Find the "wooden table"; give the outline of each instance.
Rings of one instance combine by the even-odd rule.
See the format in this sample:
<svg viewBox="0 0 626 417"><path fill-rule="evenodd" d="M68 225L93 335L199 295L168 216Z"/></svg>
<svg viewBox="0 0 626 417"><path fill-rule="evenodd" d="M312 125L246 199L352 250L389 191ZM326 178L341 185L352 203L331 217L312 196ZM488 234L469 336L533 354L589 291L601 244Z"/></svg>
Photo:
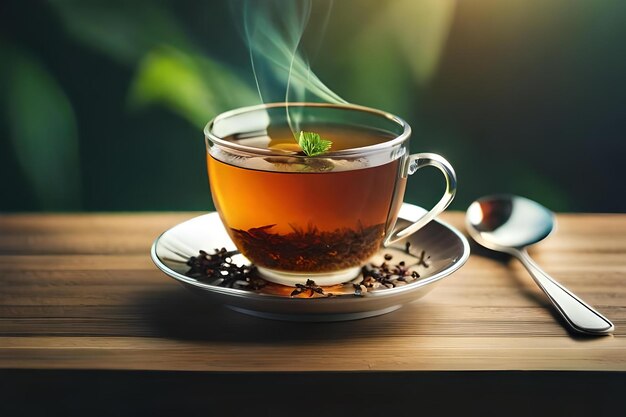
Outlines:
<svg viewBox="0 0 626 417"><path fill-rule="evenodd" d="M207 304L156 269L149 258L149 247L158 233L198 213L138 214L75 214L67 215L13 214L0 215L0 378L0 391L14 396L32 389L33 381L61 387L71 384L73 389L87 384L93 375L99 375L101 385L111 387L146 384L158 370L165 391L184 389L172 382L182 379L199 390L207 384L219 390L221 398L236 398L242 383L260 396L268 389L264 382L270 381L296 403L304 400L297 388L316 381L335 388L337 403L351 391L353 408L368 403L356 397L391 398L378 388L369 396L356 391L381 382L390 387L420 387L424 391L435 386L473 391L476 382L496 392L508 383L512 388L525 383L548 387L572 380L598 387L606 395L626 387L626 242L626 215L558 215L558 231L534 249L533 256L545 270L613 321L617 329L612 336L592 338L570 334L547 300L518 263L471 248L474 252L467 264L423 299L384 316L357 321L337 323L295 323L271 321L241 315L216 305ZM449 212L441 217L462 230L463 213ZM575 394L571 387L563 395Z"/></svg>

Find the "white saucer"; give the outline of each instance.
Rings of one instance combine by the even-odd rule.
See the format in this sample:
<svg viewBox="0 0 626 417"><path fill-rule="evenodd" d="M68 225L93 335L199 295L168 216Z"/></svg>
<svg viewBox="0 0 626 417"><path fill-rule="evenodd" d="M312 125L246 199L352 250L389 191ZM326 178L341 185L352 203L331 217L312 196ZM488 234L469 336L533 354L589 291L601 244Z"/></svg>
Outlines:
<svg viewBox="0 0 626 417"><path fill-rule="evenodd" d="M166 231L154 241L150 255L158 268L191 290L205 297L210 301L220 303L238 312L271 319L306 321L336 321L357 319L384 314L396 310L406 303L419 299L432 289L436 283L459 269L468 259L470 252L468 241L459 231L447 224L438 220L433 221L405 240L410 243L410 252L418 255L424 250L428 256L426 268L423 264L410 268L419 273L419 278L405 285L388 288L384 286L364 292L354 291L352 282L359 282L362 277L342 286L324 287L324 294L320 295L311 291L309 298L305 293L293 298L290 294L293 289L273 284L254 290L226 287L185 276L190 268L186 263L190 257L197 256L201 249L211 254L216 249L225 248L229 251L235 251L236 247L228 235L217 213L212 212L184 222ZM426 211L418 206L404 203L401 209L397 227L403 227L421 217ZM396 261L400 259L409 261L419 257L406 254L404 241L392 249L387 248L381 249L371 262L382 261L385 254L391 253ZM250 264L243 255L234 255L232 261L238 264Z"/></svg>

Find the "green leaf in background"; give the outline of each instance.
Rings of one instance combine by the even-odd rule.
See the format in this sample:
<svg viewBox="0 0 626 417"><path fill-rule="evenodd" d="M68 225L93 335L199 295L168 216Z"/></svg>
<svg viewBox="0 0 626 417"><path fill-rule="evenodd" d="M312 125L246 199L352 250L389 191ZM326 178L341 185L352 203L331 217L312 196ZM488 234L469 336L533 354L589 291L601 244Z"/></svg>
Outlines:
<svg viewBox="0 0 626 417"><path fill-rule="evenodd" d="M50 3L58 13L65 28L70 35L80 42L103 53L119 62L126 64L134 64L149 50L157 45L166 43L184 49L190 48L190 43L184 31L172 12L156 1L132 1L118 0L96 1L70 0L54 0Z"/></svg>
<svg viewBox="0 0 626 417"><path fill-rule="evenodd" d="M161 104L182 116L198 127L202 127L213 117L223 111L237 107L259 103L258 94L234 74L232 70L204 56L188 54L172 47L160 47L150 52L142 59L130 89L129 102L134 109L153 104Z"/></svg>
<svg viewBox="0 0 626 417"><path fill-rule="evenodd" d="M75 115L70 102L62 89L51 75L36 60L20 50L13 50L4 49L1 54L6 96L7 119L10 131L10 139L18 162L43 210L76 210L81 208L81 185L78 137Z"/></svg>
<svg viewBox="0 0 626 417"><path fill-rule="evenodd" d="M78 41L105 54L120 63L134 67L136 72L130 88L129 101L132 110L155 104L160 104L178 114L200 128L219 112L236 107L259 103L258 95L235 75L234 71L203 55L188 37L173 13L162 2L148 1L129 2L120 0L99 1L53 0L52 4L69 34Z"/></svg>
<svg viewBox="0 0 626 417"><path fill-rule="evenodd" d="M435 74L451 28L456 3L451 0L399 0L384 2L373 0L360 0L358 9L349 2L335 2L328 30L327 39L342 39L320 50L322 57L324 49L333 50L333 60L320 61L321 68L332 74L338 93L353 102L361 103L405 115L407 110L414 108L420 94ZM346 31L338 22L347 20L361 22L359 31Z"/></svg>
<svg viewBox="0 0 626 417"><path fill-rule="evenodd" d="M381 13L380 17L382 26L377 30L382 31L384 27L393 28L393 36L399 45L403 55L419 85L427 84L436 72L441 55L451 29L454 12L457 2L453 0L397 0L386 3L387 9L385 13Z"/></svg>

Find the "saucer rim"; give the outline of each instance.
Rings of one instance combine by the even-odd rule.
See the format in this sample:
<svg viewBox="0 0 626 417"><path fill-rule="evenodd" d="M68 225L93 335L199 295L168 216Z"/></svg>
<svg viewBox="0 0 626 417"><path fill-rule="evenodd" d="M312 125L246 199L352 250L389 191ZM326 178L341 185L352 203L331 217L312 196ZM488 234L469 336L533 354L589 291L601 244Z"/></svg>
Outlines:
<svg viewBox="0 0 626 417"><path fill-rule="evenodd" d="M288 297L279 295L259 293L247 290L225 287L221 287L199 281L175 271L166 265L159 257L156 252L160 239L167 233L181 224L207 216L216 216L221 221L219 215L215 210L210 212L191 218L175 225L162 232L154 241L150 251L151 259L158 269L171 278L185 285L189 285L209 292L218 293L222 295L240 297L248 299L257 299L265 301L272 300L300 300L296 302L327 302L339 299L349 299L349 296L343 295L332 297ZM470 246L466 237L457 229L445 221L436 218L431 221L438 223L449 230L461 241L463 248L460 258L439 272L428 277L399 287L390 288L383 291L376 291L368 292L353 298L379 298L392 297L398 294L412 291L439 281L460 269L468 261L470 254ZM411 206L423 209L419 206L403 202L402 206ZM399 219L408 220L403 218Z"/></svg>

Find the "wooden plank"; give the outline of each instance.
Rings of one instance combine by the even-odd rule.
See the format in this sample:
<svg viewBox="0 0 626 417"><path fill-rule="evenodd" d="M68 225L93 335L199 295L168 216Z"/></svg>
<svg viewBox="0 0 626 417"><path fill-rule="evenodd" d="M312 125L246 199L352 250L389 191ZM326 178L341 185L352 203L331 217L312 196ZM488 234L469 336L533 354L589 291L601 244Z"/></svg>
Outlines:
<svg viewBox="0 0 626 417"><path fill-rule="evenodd" d="M157 338L75 337L7 337L0 352L0 363L10 362L16 368L65 369L200 370L207 371L318 371L331 369L335 371L446 370L586 370L623 371L626 366L624 356L625 344L606 338L583 342L567 338L556 337L528 338L520 336L492 339L487 345L482 337L445 337L426 335L407 338L386 336L357 339L350 338L334 340L332 344L306 343L293 343L286 347L262 341L232 344L211 343Z"/></svg>
<svg viewBox="0 0 626 417"><path fill-rule="evenodd" d="M148 253L152 241L160 232L198 213L145 213L137 214L34 214L0 215L0 368L246 371L360 371L419 370L626 370L626 215L558 215L559 229L547 240L533 249L533 256L550 273L613 320L618 328L612 337L588 338L572 335L565 330L546 299L515 260L478 256L486 252L478 250L464 267L425 298L386 316L351 322L303 324L269 321L241 315L216 305L210 305L181 287L154 267ZM446 213L443 219L462 229L463 213Z"/></svg>

